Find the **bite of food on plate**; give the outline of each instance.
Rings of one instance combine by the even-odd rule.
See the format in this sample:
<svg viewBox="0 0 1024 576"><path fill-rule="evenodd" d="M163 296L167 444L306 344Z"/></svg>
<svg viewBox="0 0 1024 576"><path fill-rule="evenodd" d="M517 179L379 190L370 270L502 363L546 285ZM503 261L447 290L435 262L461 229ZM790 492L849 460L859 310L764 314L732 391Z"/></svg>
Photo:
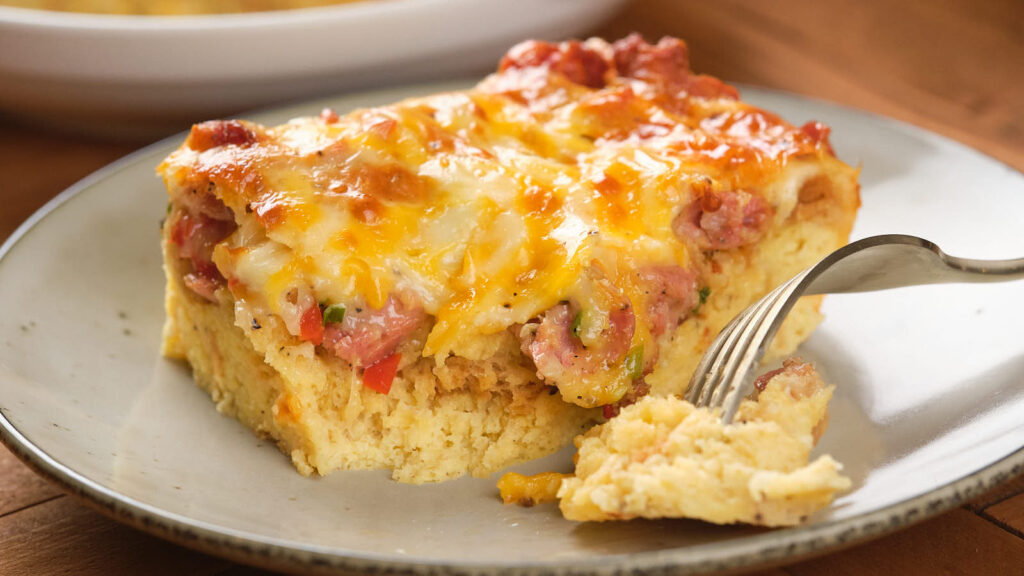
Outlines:
<svg viewBox="0 0 1024 576"><path fill-rule="evenodd" d="M497 72L466 91L432 95L340 115L330 110L271 128L237 119L196 124L184 143L158 167L172 201L162 232L167 281L164 353L190 362L196 382L210 393L220 409L276 442L303 475L343 469L389 469L398 481L416 483L490 474L510 465L550 454L602 420L623 412L600 430L613 431L652 409L670 422L687 412L664 398L681 394L705 347L734 315L781 282L846 243L859 202L857 171L834 157L824 125L793 126L769 112L742 102L731 85L690 71L685 43L669 37L651 45L636 35L614 42L525 42L508 51ZM800 301L773 342L776 354L789 354L819 321L820 296ZM768 496L786 488L763 473L757 482ZM588 491L590 473L577 475L576 499Z"/></svg>
<svg viewBox="0 0 1024 576"><path fill-rule="evenodd" d="M829 402L834 387L825 385L811 365L795 358L785 360L783 368L763 375L757 382L758 398L745 400L732 424L723 424L718 411L699 408L675 397L646 397L576 439L577 450L575 475L540 474L536 476L506 475L498 482L503 500L527 505L557 499L564 517L577 521L627 520L634 518L692 518L720 524L742 523L775 527L795 525L831 503L837 494L850 488L850 480L840 474L841 465L826 454L810 462L810 452L827 427Z"/></svg>

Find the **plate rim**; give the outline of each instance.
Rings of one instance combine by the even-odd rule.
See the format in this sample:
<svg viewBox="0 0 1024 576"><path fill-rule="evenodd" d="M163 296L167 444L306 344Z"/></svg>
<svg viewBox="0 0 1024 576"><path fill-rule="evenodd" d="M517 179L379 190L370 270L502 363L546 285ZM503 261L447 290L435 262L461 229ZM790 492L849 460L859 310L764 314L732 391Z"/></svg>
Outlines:
<svg viewBox="0 0 1024 576"><path fill-rule="evenodd" d="M406 9L410 3L421 3L425 1L435 5L457 5L467 0L384 0L370 3L358 2L347 2L310 7L243 12L171 15L119 14L62 11L12 6L0 6L0 23L48 30L75 29L85 29L103 32L130 32L139 30L171 33L191 30L197 27L206 30L217 30L241 27L259 27L303 24L324 18L368 18L377 17Z"/></svg>
<svg viewBox="0 0 1024 576"><path fill-rule="evenodd" d="M86 504L113 519L179 545L255 566L329 573L477 576L548 575L687 574L777 565L830 552L876 538L937 515L1024 473L1024 446L971 473L919 495L848 518L766 532L742 538L687 547L607 555L595 559L512 562L454 561L428 559L402 560L390 555L340 549L272 538L196 520L131 498L88 478L65 465L28 439L0 408L0 442L31 469ZM0 263L36 225L73 198L157 150L178 142L187 135L187 131L163 138L98 169L52 198L19 225L0 246ZM813 102L886 122L917 136L974 154L1024 177L1022 171L971 146L913 124L859 108L787 91L751 85L739 85L741 89ZM245 115L264 115L335 100L365 98L387 93L425 91L455 84L449 80L342 94L260 109Z"/></svg>

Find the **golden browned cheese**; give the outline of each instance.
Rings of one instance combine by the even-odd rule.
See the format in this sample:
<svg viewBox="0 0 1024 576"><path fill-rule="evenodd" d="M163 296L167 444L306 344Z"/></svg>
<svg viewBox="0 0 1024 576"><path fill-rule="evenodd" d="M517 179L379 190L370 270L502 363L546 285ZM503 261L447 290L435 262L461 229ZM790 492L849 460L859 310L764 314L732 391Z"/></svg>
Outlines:
<svg viewBox="0 0 1024 576"><path fill-rule="evenodd" d="M528 476L513 472L502 475L497 485L503 502L507 504L512 503L528 507L537 504L557 500L557 494L562 482L569 475L552 472L546 472Z"/></svg>

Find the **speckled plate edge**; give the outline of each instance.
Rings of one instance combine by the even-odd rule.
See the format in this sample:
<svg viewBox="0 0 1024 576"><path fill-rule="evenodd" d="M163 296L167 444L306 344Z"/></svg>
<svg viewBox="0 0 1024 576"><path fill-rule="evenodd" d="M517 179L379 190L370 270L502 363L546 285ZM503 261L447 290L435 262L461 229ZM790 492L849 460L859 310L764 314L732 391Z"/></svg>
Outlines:
<svg viewBox="0 0 1024 576"><path fill-rule="evenodd" d="M393 557L354 551L344 556L327 547L298 545L217 526L156 508L102 486L60 463L24 436L0 410L0 442L37 473L105 515L156 536L190 548L256 566L286 571L323 574L393 574L397 576L497 576L654 575L711 573L777 565L828 552L876 538L944 512L1024 473L1024 447L970 474L918 496L854 517L764 533L739 539L690 547L608 556L582 561L527 561L516 563L449 563L438 561L399 561ZM0 262L34 226L72 198L156 150L174 145L185 137L184 132L153 143L98 170L50 200L18 227L0 248ZM938 141L972 154L984 155L971 147L909 124L861 110L818 100L817 102L846 111L882 119L925 140ZM755 90L796 98L814 100L801 95L760 88ZM307 103L311 107L330 98ZM373 93L352 95L370 97ZM1000 162L1013 172L1020 172Z"/></svg>

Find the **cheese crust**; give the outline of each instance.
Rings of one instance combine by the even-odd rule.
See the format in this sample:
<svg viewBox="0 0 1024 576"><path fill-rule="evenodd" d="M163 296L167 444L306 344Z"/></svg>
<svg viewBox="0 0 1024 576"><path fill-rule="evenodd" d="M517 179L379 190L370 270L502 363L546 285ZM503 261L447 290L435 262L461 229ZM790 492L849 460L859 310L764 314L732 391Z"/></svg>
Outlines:
<svg viewBox="0 0 1024 576"><path fill-rule="evenodd" d="M486 394L511 397L516 384L569 405L566 430L615 411L644 395L681 393L703 348L735 313L793 274L846 242L858 204L857 172L834 157L823 125L792 126L773 114L741 102L732 87L689 71L684 44L670 38L651 46L635 36L616 42L525 43L509 51L498 72L468 91L433 95L339 116L331 111L270 128L239 120L197 124L184 144L159 166L173 205L164 228L171 307L231 307L239 328L230 334L287 382L271 388L315 388L301 414L323 414L324 439L289 440L271 430L287 450L339 452L349 416L332 415L319 386L336 386L332 377L314 379L274 364L275 350L303 346L310 365L388 403L393 400L379 374L397 365L393 378L421 390L473 390L477 375L443 379L437 373L453 365L498 367ZM816 325L819 298L801 302L775 342L780 353L791 351ZM481 467L466 459L460 472L487 473L515 461L548 452L571 435L552 432L554 439ZM207 352L172 325L166 337L195 366ZM359 467L356 458L305 458L312 471ZM405 480L439 479L425 472L402 474L403 459L381 457L365 465L392 468ZM267 342L246 327L252 324L276 327ZM444 418L425 418L423 426L444 427ZM466 431L466 442L491 442Z"/></svg>

